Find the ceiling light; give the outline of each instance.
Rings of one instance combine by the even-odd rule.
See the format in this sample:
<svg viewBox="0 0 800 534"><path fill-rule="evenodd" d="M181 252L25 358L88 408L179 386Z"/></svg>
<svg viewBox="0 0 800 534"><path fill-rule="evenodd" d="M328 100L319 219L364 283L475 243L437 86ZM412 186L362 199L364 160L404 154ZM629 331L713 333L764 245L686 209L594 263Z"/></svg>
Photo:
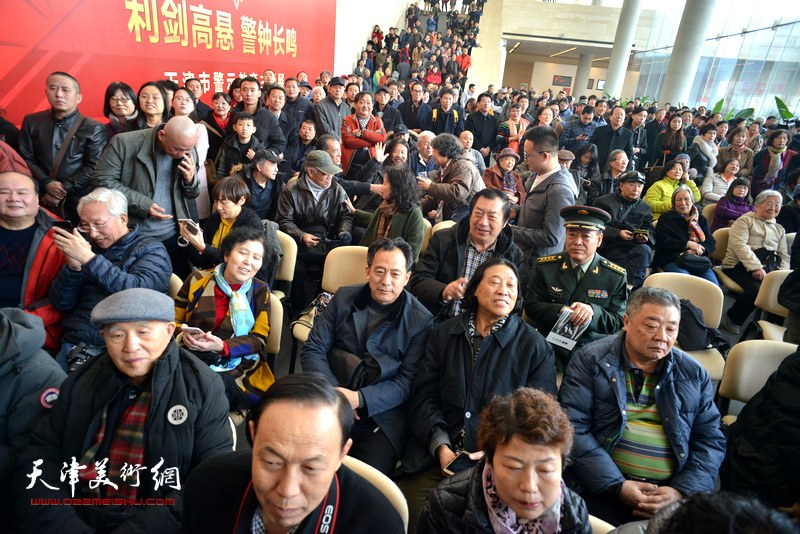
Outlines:
<svg viewBox="0 0 800 534"><path fill-rule="evenodd" d="M577 49L577 47L573 47L568 49L567 49L557 53L550 55L551 58Z"/></svg>

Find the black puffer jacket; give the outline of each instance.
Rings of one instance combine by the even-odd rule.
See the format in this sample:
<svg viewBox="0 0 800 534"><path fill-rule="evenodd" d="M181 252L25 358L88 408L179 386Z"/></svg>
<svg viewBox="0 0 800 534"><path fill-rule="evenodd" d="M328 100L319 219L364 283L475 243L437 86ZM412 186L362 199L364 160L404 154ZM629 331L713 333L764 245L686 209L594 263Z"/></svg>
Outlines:
<svg viewBox="0 0 800 534"><path fill-rule="evenodd" d="M119 524L125 524L114 532L139 533L177 532L180 528L182 505L182 491L172 488L175 482L155 487L152 470L162 461L157 473L176 466L182 483L197 464L211 456L233 450L233 436L228 418L228 406L222 379L206 365L172 341L154 365L151 381L152 399L145 429L144 465L148 469L138 473L141 478L137 499L174 499L174 505L140 506L34 506L31 499L70 499L71 485L60 480L61 465L74 457L80 461L96 433L106 407L130 388L130 381L116 369L108 353L93 358L68 377L50 414L31 434L30 444L20 462L24 468L16 474L14 485L19 532L57 532L80 533L109 532ZM34 460L42 460L40 480L29 491L27 477ZM75 498L79 497L89 484L82 479L75 486ZM126 481L110 480L115 483L132 485L134 478ZM41 479L59 490L51 490L42 484ZM113 488L106 494L113 498Z"/></svg>
<svg viewBox="0 0 800 534"><path fill-rule="evenodd" d="M460 277L461 269L465 262L466 246L470 228L469 217L465 217L452 227L438 231L432 235L425 253L417 264L411 277L408 288L413 295L435 315L441 311L446 302L442 300L442 294L446 286ZM492 257L503 257L518 267L521 265L523 256L519 247L514 244L514 238L510 227L506 226L499 234Z"/></svg>
<svg viewBox="0 0 800 534"><path fill-rule="evenodd" d="M482 485L482 474L486 460L481 460L475 467L461 472L447 478L430 493L418 521L417 534L479 534L495 532L490 522ZM566 487L562 506L560 524L562 534L591 534L592 530L589 521L587 509L582 497Z"/></svg>
<svg viewBox="0 0 800 534"><path fill-rule="evenodd" d="M728 429L727 453L719 472L723 490L746 494L751 493L773 506L790 506L800 499L800 427L798 417L800 410L800 352L796 352L785 359L763 387L744 407L736 421Z"/></svg>
<svg viewBox="0 0 800 534"><path fill-rule="evenodd" d="M105 343L98 328L91 323L90 316L93 309L100 301L112 294L131 288L147 288L167 294L172 270L172 265L166 249L162 243L149 237L139 235L138 227L134 226L132 230L104 251L95 248L96 256L84 265L80 271L75 271L65 264L52 284L48 294L52 305L55 309L70 313L62 322L64 329L64 341L75 344L82 342L92 346L105 347Z"/></svg>
<svg viewBox="0 0 800 534"><path fill-rule="evenodd" d="M280 230L290 235L302 246L302 236L307 233L320 237L341 241L341 245L349 245L352 240L352 229L353 217L345 203L347 195L342 187L335 182L321 194L319 201L315 200L312 192L309 188L307 174L303 173L297 180L287 185L280 195L276 220L279 224Z"/></svg>

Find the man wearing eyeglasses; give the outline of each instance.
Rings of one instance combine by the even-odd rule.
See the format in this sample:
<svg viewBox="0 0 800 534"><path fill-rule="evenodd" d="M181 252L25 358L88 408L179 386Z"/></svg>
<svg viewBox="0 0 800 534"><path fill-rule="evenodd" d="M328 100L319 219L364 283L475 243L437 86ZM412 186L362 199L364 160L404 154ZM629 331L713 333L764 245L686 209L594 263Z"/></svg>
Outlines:
<svg viewBox="0 0 800 534"><path fill-rule="evenodd" d="M110 295L132 288L145 288L167 293L172 270L172 265L166 248L159 240L141 234L138 225L128 226L128 202L121 192L100 187L79 200L77 208L81 224L70 232L56 227L53 237L54 245L66 256L66 262L52 284L48 295L54 308L67 314L62 323L64 328L63 343L55 359L63 368L73 370L87 359L103 352L106 345L100 329L90 321L92 311L97 304Z"/></svg>
<svg viewBox="0 0 800 534"><path fill-rule="evenodd" d="M548 126L536 126L527 130L523 138L527 165L532 174L525 184L526 196L519 210L518 226L513 227L515 243L523 250L523 261L521 269L521 279L526 285L531 275L531 270L540 256L547 256L563 251L565 242L565 231L560 213L561 208L575 204L577 193L574 188L574 180L566 167L559 165L557 157L559 148L558 137L554 130Z"/></svg>

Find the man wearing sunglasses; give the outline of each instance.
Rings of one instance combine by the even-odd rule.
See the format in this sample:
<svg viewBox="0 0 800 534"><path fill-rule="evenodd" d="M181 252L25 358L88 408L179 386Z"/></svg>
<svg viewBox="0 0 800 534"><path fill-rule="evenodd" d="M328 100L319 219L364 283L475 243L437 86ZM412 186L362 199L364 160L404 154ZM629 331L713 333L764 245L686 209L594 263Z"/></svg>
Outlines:
<svg viewBox="0 0 800 534"><path fill-rule="evenodd" d="M128 226L128 205L125 195L118 191L100 188L80 199L77 208L81 224L70 232L56 227L53 237L54 244L64 255L67 261L51 285L48 295L54 308L67 314L62 323L64 330L61 348L55 359L66 369L73 369L87 359L103 352L106 345L99 328L92 324L90 318L92 309L106 297L129 288L145 288L167 293L172 270L172 265L165 246L154 238L141 235L138 225Z"/></svg>

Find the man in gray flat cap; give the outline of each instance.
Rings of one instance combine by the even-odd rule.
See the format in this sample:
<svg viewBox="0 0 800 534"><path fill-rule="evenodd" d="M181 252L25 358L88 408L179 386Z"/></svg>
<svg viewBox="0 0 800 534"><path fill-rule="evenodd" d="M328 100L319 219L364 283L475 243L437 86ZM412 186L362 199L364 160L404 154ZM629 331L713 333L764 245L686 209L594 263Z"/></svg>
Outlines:
<svg viewBox="0 0 800 534"><path fill-rule="evenodd" d="M102 300L93 310L90 321L101 329L108 349L78 368L65 383L49 417L33 431L12 489L16 495L17 525L19 532L108 532L113 531L178 532L181 519L181 484L195 465L207 458L233 449L233 436L228 420L228 405L222 380L202 362L177 346L172 337L175 328L173 299L157 291L138 288L121 291ZM70 498L71 505L33 505L38 502L61 503Z"/></svg>

